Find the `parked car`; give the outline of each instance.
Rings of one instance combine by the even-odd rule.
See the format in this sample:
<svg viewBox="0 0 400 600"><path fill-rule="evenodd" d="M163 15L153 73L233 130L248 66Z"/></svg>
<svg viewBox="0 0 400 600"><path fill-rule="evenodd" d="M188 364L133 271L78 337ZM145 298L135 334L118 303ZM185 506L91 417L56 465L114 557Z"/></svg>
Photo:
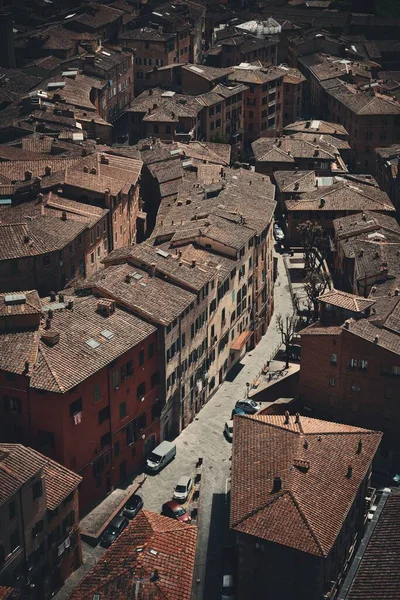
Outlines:
<svg viewBox="0 0 400 600"><path fill-rule="evenodd" d="M143 506L143 500L138 494L134 494L126 501L122 514L126 518L130 519L134 518Z"/></svg>
<svg viewBox="0 0 400 600"><path fill-rule="evenodd" d="M187 511L175 500L172 500L162 505L162 515L172 518L184 523L191 523L191 518Z"/></svg>
<svg viewBox="0 0 400 600"><path fill-rule="evenodd" d="M101 546L107 548L116 540L125 528L129 525L129 520L119 514L118 516L114 517L103 533L100 543Z"/></svg>
<svg viewBox="0 0 400 600"><path fill-rule="evenodd" d="M176 452L176 447L174 443L168 441L164 441L156 447L151 453L147 459L146 464L148 472L153 473L157 473L162 469L170 462L175 458Z"/></svg>
<svg viewBox="0 0 400 600"><path fill-rule="evenodd" d="M222 555L222 592L221 596L222 600L234 600L235 570L235 557L233 548L227 547L223 548Z"/></svg>
<svg viewBox="0 0 400 600"><path fill-rule="evenodd" d="M174 499L180 502L184 502L187 500L191 490L193 486L193 481L190 477L182 476L178 481L174 489L173 496Z"/></svg>
<svg viewBox="0 0 400 600"><path fill-rule="evenodd" d="M274 225L274 234L275 240L279 242L284 241L285 237L285 235L283 231L280 226L276 223Z"/></svg>
<svg viewBox="0 0 400 600"><path fill-rule="evenodd" d="M260 410L261 408L261 403L255 401L251 399L243 399L245 400L240 400L236 402L235 408L239 408L243 410L246 414L254 414Z"/></svg>
<svg viewBox="0 0 400 600"><path fill-rule="evenodd" d="M230 420L225 423L224 433L228 441L232 441L233 437L233 420Z"/></svg>
<svg viewBox="0 0 400 600"><path fill-rule="evenodd" d="M235 415L243 415L247 414L245 412L242 408L235 407L232 411L231 416L231 418L232 420Z"/></svg>

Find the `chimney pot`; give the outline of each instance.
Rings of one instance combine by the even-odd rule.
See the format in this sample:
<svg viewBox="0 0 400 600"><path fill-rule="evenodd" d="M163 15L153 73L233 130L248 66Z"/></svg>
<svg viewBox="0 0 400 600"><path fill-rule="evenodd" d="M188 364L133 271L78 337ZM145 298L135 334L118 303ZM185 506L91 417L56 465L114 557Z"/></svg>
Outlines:
<svg viewBox="0 0 400 600"><path fill-rule="evenodd" d="M192 261L192 267L194 268L196 265L196 261L194 258Z"/></svg>
<svg viewBox="0 0 400 600"><path fill-rule="evenodd" d="M300 414L297 412L295 416L295 423L299 423L300 421Z"/></svg>
<svg viewBox="0 0 400 600"><path fill-rule="evenodd" d="M151 269L150 273L152 277L154 277L156 272L156 265L155 263L151 263Z"/></svg>
<svg viewBox="0 0 400 600"><path fill-rule="evenodd" d="M50 176L52 173L52 167L49 165L48 164L45 168L45 174L46 176Z"/></svg>
<svg viewBox="0 0 400 600"><path fill-rule="evenodd" d="M55 302L56 300L56 293L54 291L50 291L50 300L51 302Z"/></svg>
<svg viewBox="0 0 400 600"><path fill-rule="evenodd" d="M64 295L63 293L59 293L58 298L59 298L59 302L62 303L64 303Z"/></svg>
<svg viewBox="0 0 400 600"><path fill-rule="evenodd" d="M290 416L289 411L285 411L285 417L284 424L289 424L289 418Z"/></svg>

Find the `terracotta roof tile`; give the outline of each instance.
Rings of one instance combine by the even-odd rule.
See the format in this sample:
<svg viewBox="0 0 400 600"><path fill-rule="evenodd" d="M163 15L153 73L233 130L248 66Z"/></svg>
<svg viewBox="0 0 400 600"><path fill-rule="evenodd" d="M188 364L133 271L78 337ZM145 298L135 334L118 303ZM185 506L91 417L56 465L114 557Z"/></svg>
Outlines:
<svg viewBox="0 0 400 600"><path fill-rule="evenodd" d="M133 315L121 309L116 309L114 313L106 318L97 312L98 299L91 297L87 298L74 298L74 306L73 310L66 309L54 311L51 323L51 329L60 334L59 341L53 346L49 346L41 339L39 346L38 357L32 369L30 385L34 388L58 392L65 392L92 375L123 354L142 342L150 335L156 331L154 327ZM101 334L105 329L113 335L108 339ZM93 349L87 342L92 339L98 345ZM46 308L51 307L51 303L47 303ZM43 327L41 333L42 337L45 332Z"/></svg>
<svg viewBox="0 0 400 600"><path fill-rule="evenodd" d="M395 490L386 500L367 545L363 553L349 591L343 597L340 593L340 600L397 600L400 596L400 571L398 567L400 560L400 494Z"/></svg>
<svg viewBox="0 0 400 600"><path fill-rule="evenodd" d="M303 417L296 424L295 417L291 416L286 426L284 416L259 414L254 416L236 416L232 460L231 527L235 530L321 557L326 557L340 532L349 510L368 471L381 439L380 433L356 427ZM281 480L281 488L274 490L274 479L277 475ZM352 464L352 474L348 476L348 464ZM362 452L357 452L360 439L362 443Z"/></svg>
<svg viewBox="0 0 400 600"><path fill-rule="evenodd" d="M318 301L327 304L357 313L362 313L375 304L374 300L358 296L338 290L333 289L318 297Z"/></svg>
<svg viewBox="0 0 400 600"><path fill-rule="evenodd" d="M71 493L75 490L82 480L80 476L65 467L34 450L19 444L0 443L0 504L12 496L23 485L43 470L45 481L44 491L46 496L47 509L54 510Z"/></svg>
<svg viewBox="0 0 400 600"><path fill-rule="evenodd" d="M155 600L190 600L191 596L197 534L197 528L150 512L143 509L135 519L81 582L71 595L70 600L92 599L97 592L105 600L123 600L136 597L140 600L151 598Z"/></svg>

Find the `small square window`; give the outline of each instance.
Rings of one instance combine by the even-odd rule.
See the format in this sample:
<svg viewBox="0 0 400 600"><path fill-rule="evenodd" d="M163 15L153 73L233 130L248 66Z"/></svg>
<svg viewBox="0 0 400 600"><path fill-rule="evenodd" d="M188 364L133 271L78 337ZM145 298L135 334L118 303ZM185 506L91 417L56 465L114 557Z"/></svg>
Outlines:
<svg viewBox="0 0 400 600"><path fill-rule="evenodd" d="M121 419L127 416L127 409L126 402L122 402L121 404L120 402L120 417Z"/></svg>

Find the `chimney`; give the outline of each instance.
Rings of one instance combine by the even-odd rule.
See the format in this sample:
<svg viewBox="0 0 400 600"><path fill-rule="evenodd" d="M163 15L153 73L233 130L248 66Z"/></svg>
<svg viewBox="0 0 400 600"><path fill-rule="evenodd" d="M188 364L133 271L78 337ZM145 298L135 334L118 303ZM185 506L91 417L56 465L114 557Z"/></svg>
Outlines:
<svg viewBox="0 0 400 600"><path fill-rule="evenodd" d="M97 175L97 170L96 168L92 168L90 171L90 174Z"/></svg>
<svg viewBox="0 0 400 600"><path fill-rule="evenodd" d="M46 330L50 330L51 328L51 320L50 318L46 318L45 327Z"/></svg>
<svg viewBox="0 0 400 600"><path fill-rule="evenodd" d="M61 220L66 221L67 219L67 215L66 211L62 211L61 218Z"/></svg>
<svg viewBox="0 0 400 600"><path fill-rule="evenodd" d="M150 87L148 94L150 97L153 93L153 91Z"/></svg>
<svg viewBox="0 0 400 600"><path fill-rule="evenodd" d="M64 295L63 293L59 293L58 297L59 303L64 303Z"/></svg>
<svg viewBox="0 0 400 600"><path fill-rule="evenodd" d="M192 268L196 267L196 261L197 260L193 259L191 264Z"/></svg>
<svg viewBox="0 0 400 600"><path fill-rule="evenodd" d="M46 176L50 176L52 173L52 167L48 165L46 166L45 167L45 174Z"/></svg>
<svg viewBox="0 0 400 600"><path fill-rule="evenodd" d="M362 216L362 220L365 221L366 221L367 218L365 213L363 211Z"/></svg>
<svg viewBox="0 0 400 600"><path fill-rule="evenodd" d="M151 267L150 274L153 278L154 277L156 273L156 265L155 263L151 263Z"/></svg>
<svg viewBox="0 0 400 600"><path fill-rule="evenodd" d="M281 477L277 476L274 477L272 493L276 493L280 491L282 488L282 482Z"/></svg>
<svg viewBox="0 0 400 600"><path fill-rule="evenodd" d="M41 338L46 344L47 345L51 347L56 345L59 341L60 337L60 333L57 331L46 327L46 330L42 332ZM47 322L46 320L46 324L47 326Z"/></svg>
<svg viewBox="0 0 400 600"><path fill-rule="evenodd" d="M50 308L48 311L47 315L50 320L53 318L54 313L52 309Z"/></svg>
<svg viewBox="0 0 400 600"><path fill-rule="evenodd" d="M109 188L106 188L104 192L104 197L106 206L109 207L111 198L111 193Z"/></svg>
<svg viewBox="0 0 400 600"><path fill-rule="evenodd" d="M67 309L69 310L73 310L74 302L73 300L69 300L67 304Z"/></svg>
<svg viewBox="0 0 400 600"><path fill-rule="evenodd" d="M318 157L319 155L319 149L315 149L314 152L314 157Z"/></svg>
<svg viewBox="0 0 400 600"><path fill-rule="evenodd" d="M30 236L28 235L24 235L24 243L29 243L30 240Z"/></svg>
<svg viewBox="0 0 400 600"><path fill-rule="evenodd" d="M295 415L295 423L297 423L297 425L300 421L300 414L297 412Z"/></svg>
<svg viewBox="0 0 400 600"><path fill-rule="evenodd" d="M83 172L86 173L88 173L88 167L86 166L83 167Z"/></svg>
<svg viewBox="0 0 400 600"><path fill-rule="evenodd" d="M347 478L351 478L353 470L353 467L350 463L347 468L346 478L347 476Z"/></svg>
<svg viewBox="0 0 400 600"><path fill-rule="evenodd" d="M375 335L374 340L375 343L378 343L379 341L379 335L377 335L379 334Z"/></svg>
<svg viewBox="0 0 400 600"><path fill-rule="evenodd" d="M108 165L109 163L109 159L106 155L102 154L101 157L101 164L103 164Z"/></svg>
<svg viewBox="0 0 400 600"><path fill-rule="evenodd" d="M55 302L56 300L56 293L54 291L50 291L50 300L51 302Z"/></svg>
<svg viewBox="0 0 400 600"><path fill-rule="evenodd" d="M325 205L325 200L326 199L322 198L321 197L320 202L319 208L323 208Z"/></svg>
<svg viewBox="0 0 400 600"><path fill-rule="evenodd" d="M30 365L29 360L26 360L24 364L24 373L28 373L29 371L29 367Z"/></svg>
<svg viewBox="0 0 400 600"><path fill-rule="evenodd" d="M32 179L32 171L28 170L26 171L25 172L25 180L27 181Z"/></svg>
<svg viewBox="0 0 400 600"><path fill-rule="evenodd" d="M298 190L299 188L299 182L295 182L294 187L295 190Z"/></svg>
<svg viewBox="0 0 400 600"><path fill-rule="evenodd" d="M307 450L309 445L307 440L304 440L303 448L304 446L305 450L306 448Z"/></svg>
<svg viewBox="0 0 400 600"><path fill-rule="evenodd" d="M360 454L362 451L362 440L360 439L357 446L357 454Z"/></svg>
<svg viewBox="0 0 400 600"><path fill-rule="evenodd" d="M40 207L40 212L41 216L45 216L46 212L45 214L45 206L42 204Z"/></svg>
<svg viewBox="0 0 400 600"><path fill-rule="evenodd" d="M348 320L345 320L344 324L344 328L347 329L349 329L350 324L350 320L346 319Z"/></svg>
<svg viewBox="0 0 400 600"><path fill-rule="evenodd" d="M285 417L284 424L289 424L289 418L290 416L289 411L286 410L285 413Z"/></svg>
<svg viewBox="0 0 400 600"><path fill-rule="evenodd" d="M131 275L129 274L128 273L125 277L125 282L127 283L131 283Z"/></svg>
<svg viewBox="0 0 400 600"><path fill-rule="evenodd" d="M361 257L363 257L364 253L363 249L361 247L359 255Z"/></svg>

